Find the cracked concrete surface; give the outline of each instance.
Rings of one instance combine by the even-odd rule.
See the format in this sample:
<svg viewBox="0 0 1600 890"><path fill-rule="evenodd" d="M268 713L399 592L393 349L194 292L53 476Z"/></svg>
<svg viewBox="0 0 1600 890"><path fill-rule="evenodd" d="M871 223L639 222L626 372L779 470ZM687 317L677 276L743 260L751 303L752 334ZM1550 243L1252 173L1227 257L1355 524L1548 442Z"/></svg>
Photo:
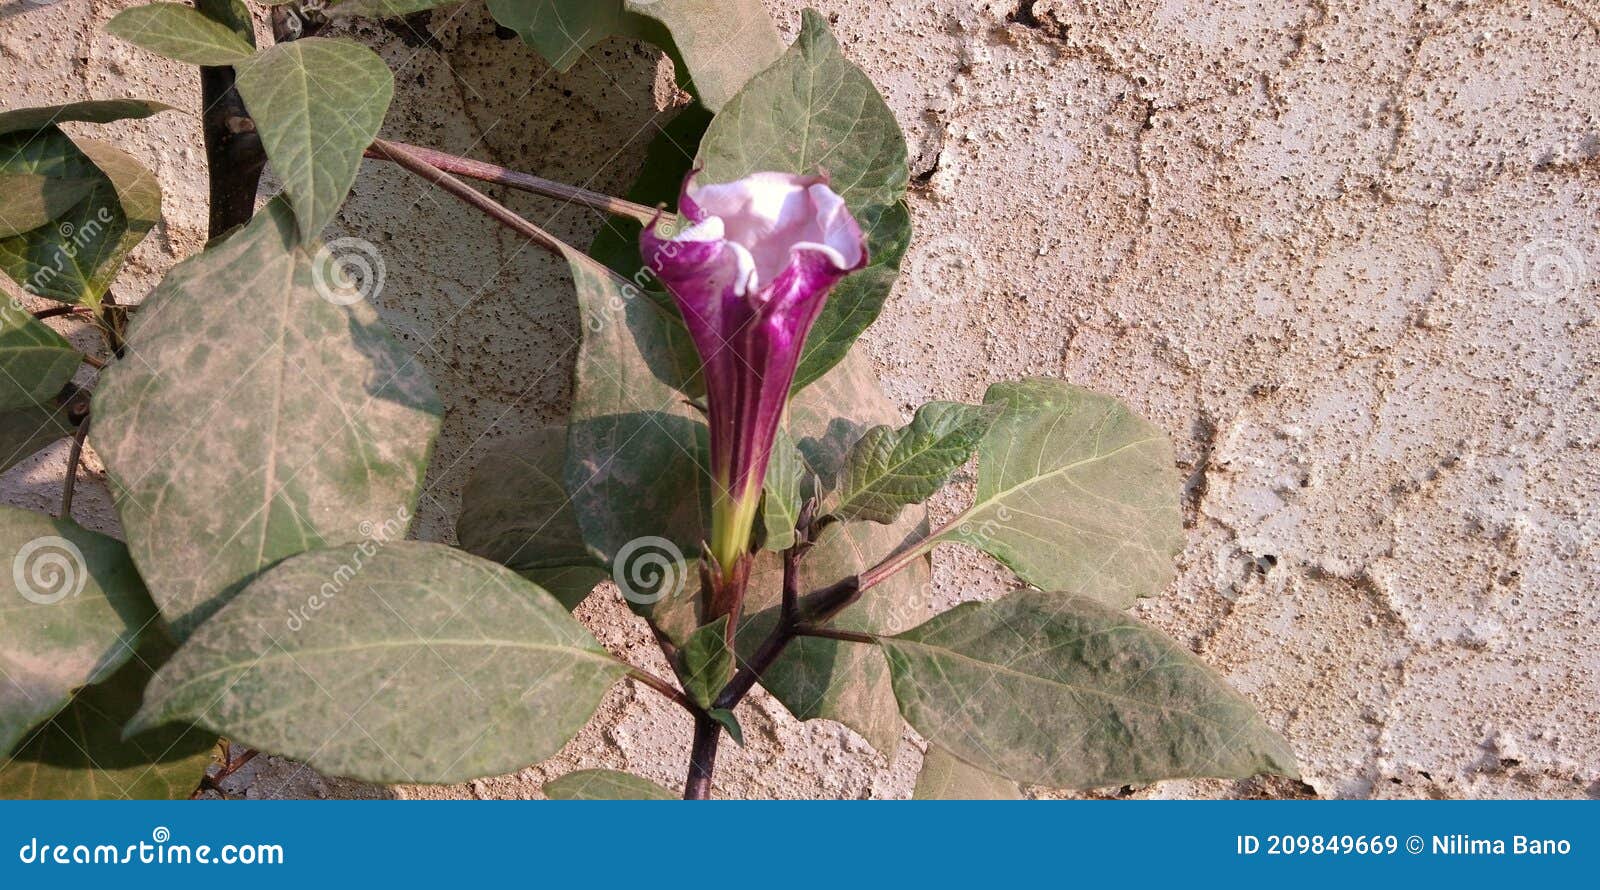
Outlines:
<svg viewBox="0 0 1600 890"><path fill-rule="evenodd" d="M1117 792L1121 796L1600 797L1600 405L1600 3L1595 0L1219 0L1042 0L1015 2L814 0L895 109L911 146L917 238L894 297L864 344L904 412L931 398L978 399L990 379L1053 374L1125 399L1172 434L1186 475L1187 543L1173 587L1138 610L1225 673L1293 743L1306 781L1175 782ZM380 308L432 370L450 411L421 513L423 535L447 539L460 488L486 439L562 416L577 323L557 265L437 194L369 161L336 230L376 242L389 266ZM667 65L644 47L608 40L567 75L555 75L470 2L396 23L347 26L397 69L397 98L384 134L618 192L676 101ZM0 87L7 107L127 93L195 106L193 73L105 37L97 27L129 1L65 0L43 8L14 1L0 8ZM244 795L536 796L543 781L579 766L627 768L669 785L681 782L689 725L650 692L623 685L562 755L517 774L450 788L367 789L267 757L228 780ZM737 796L895 797L908 795L921 754L914 736L881 755L836 723L798 721L759 695L741 713L750 744L723 750L718 791ZM107 130L156 167L167 195L165 224L138 253L125 293L135 298L202 241L199 141L193 119L169 115ZM1013 581L985 558L940 550L931 597L940 605L1001 593ZM46 510L58 493L65 449L58 446L0 478L4 501ZM650 663L659 657L638 625L602 596L581 612L608 645ZM585 242L604 221L587 212L516 194L509 202L563 236ZM105 491L91 485L79 496L79 520L113 529ZM800 4L771 0L772 12L792 36ZM934 504L947 516L963 497L959 488Z"/></svg>

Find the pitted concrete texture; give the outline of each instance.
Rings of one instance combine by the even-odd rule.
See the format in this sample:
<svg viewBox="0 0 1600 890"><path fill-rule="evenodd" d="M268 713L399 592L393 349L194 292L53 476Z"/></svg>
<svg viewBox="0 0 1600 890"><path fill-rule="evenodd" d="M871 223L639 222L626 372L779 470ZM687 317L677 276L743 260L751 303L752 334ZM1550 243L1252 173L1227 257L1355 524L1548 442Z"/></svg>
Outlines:
<svg viewBox="0 0 1600 890"><path fill-rule="evenodd" d="M1018 4L943 0L813 0L895 109L911 146L916 239L899 286L864 345L904 413L932 398L978 400L989 380L1049 374L1123 398L1172 434L1183 466L1188 539L1173 586L1138 612L1195 650L1253 700L1294 745L1305 781L1173 782L1116 792L1125 796L1600 797L1600 404L1600 3L1595 0L1219 0L1040 0ZM388 266L380 308L435 376L449 410L420 515L422 535L448 541L461 486L487 440L563 416L578 322L558 263L399 172L369 161L334 231L374 241ZM633 178L647 142L680 102L660 54L624 41L606 41L564 76L553 73L472 1L395 23L342 25L395 68L398 92L384 134L615 193ZM65 0L42 7L12 0L0 12L0 92L7 107L129 94L196 108L195 74L103 35L98 26L132 0ZM623 767L673 787L683 780L689 724L651 691L623 684L560 756L517 774L449 788L366 789L265 757L228 781L244 795L538 796L542 782L576 767ZM800 723L760 694L743 707L747 746L724 745L716 784L722 796L900 797L909 794L922 753L914 734L881 755L836 723ZM203 157L194 118L174 113L104 130L156 168L166 193L166 222L137 254L122 294L135 300L204 239ZM1016 582L984 557L940 550L932 596L938 606L999 594ZM593 597L580 613L610 647L664 671L655 647L613 594ZM48 510L58 494L66 449L58 446L0 478L4 501ZM587 211L512 193L505 200L558 234L584 244L605 221ZM88 484L78 504L80 522L115 529L104 486ZM801 4L768 3L789 37ZM949 516L968 492L959 486L934 504Z"/></svg>

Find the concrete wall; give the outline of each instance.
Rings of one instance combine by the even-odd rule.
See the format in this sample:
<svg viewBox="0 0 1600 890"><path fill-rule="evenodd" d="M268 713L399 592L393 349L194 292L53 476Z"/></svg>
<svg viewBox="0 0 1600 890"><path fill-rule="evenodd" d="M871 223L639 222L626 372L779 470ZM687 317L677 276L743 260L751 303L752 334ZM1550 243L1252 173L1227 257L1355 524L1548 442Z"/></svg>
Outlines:
<svg viewBox="0 0 1600 890"><path fill-rule="evenodd" d="M1188 541L1173 588L1139 610L1222 670L1292 741L1306 781L1164 783L1138 795L1600 796L1600 424L1596 384L1600 377L1600 1L1218 0L1040 0L1030 3L813 0L888 98L911 142L917 239L899 287L864 345L905 413L929 398L977 399L992 378L1054 375L1125 398L1172 434L1185 472ZM423 534L447 539L461 486L485 441L563 415L578 327L563 273L550 259L398 172L369 162L336 229L378 244L389 276L377 303L432 371L450 411L422 510ZM399 87L385 134L616 193L632 178L648 141L675 104L668 66L646 48L611 40L566 75L555 75L472 1L406 22L345 28L392 63ZM194 73L104 36L97 27L131 0L11 0L0 8L0 103L8 107L129 93L197 107ZM231 781L248 795L533 796L545 780L580 765L627 768L672 785L682 781L688 722L651 692L622 685L580 737L552 762L458 788L365 789L265 757ZM836 723L801 724L759 695L741 713L750 744L723 748L718 789L727 796L906 796L922 754L912 734L886 759ZM204 237L202 158L195 119L173 114L106 129L155 166L167 193L166 224L139 250L123 294L135 300ZM981 558L940 551L934 596L940 604L1003 592L1009 576ZM0 499L46 510L56 501L66 450L59 446L0 478ZM582 613L606 642L648 662L658 657L639 623L599 596ZM508 203L560 234L585 243L604 221L591 213L515 194ZM80 522L114 527L103 485L89 484L78 500ZM769 3L790 36L800 3Z"/></svg>

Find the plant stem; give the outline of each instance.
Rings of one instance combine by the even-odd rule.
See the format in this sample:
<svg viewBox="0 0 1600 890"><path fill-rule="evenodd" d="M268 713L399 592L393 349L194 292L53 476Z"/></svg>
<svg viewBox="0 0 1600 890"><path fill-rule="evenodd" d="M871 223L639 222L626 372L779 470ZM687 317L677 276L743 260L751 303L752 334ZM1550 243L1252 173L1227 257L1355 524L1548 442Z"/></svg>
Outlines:
<svg viewBox="0 0 1600 890"><path fill-rule="evenodd" d="M608 213L632 218L645 224L652 222L659 213L656 209L601 193L535 176L490 163L448 154L435 150L403 143L382 141L387 148L399 148L436 169L481 181L504 185L527 192L568 201ZM366 157L393 161L392 157L376 144L366 150Z"/></svg>
<svg viewBox="0 0 1600 890"><path fill-rule="evenodd" d="M630 666L629 677L651 688L679 705L697 717L701 714L701 709L681 691L665 680L651 673L640 668Z"/></svg>
<svg viewBox="0 0 1600 890"><path fill-rule="evenodd" d="M691 752L688 775L683 796L685 800L709 800L718 743L722 726L715 720L707 715L702 714L696 716L695 729Z"/></svg>
<svg viewBox="0 0 1600 890"><path fill-rule="evenodd" d="M70 315L84 317L93 317L93 311L87 307L75 305L57 305L38 310L31 313L34 320L43 320L51 318Z"/></svg>
<svg viewBox="0 0 1600 890"><path fill-rule="evenodd" d="M60 519L70 520L75 491L75 487L83 449L90 425L90 418L86 416L78 425L74 435L69 453L62 495Z"/></svg>

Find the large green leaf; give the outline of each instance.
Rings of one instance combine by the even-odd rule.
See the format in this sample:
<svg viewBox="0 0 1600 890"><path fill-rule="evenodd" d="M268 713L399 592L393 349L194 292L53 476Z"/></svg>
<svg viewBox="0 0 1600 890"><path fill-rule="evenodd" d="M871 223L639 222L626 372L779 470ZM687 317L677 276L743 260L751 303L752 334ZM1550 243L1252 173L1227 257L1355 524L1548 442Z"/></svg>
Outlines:
<svg viewBox="0 0 1600 890"><path fill-rule="evenodd" d="M592 47L613 35L647 40L665 49L693 83L694 90L706 107L717 111L747 81L783 53L782 38L759 0L557 0L488 0L489 9L499 24L514 30L558 71L565 72ZM354 0L356 12L365 7L368 13L395 14L421 8L425 0Z"/></svg>
<svg viewBox="0 0 1600 890"><path fill-rule="evenodd" d="M503 567L442 545L399 540L366 557L351 548L321 550L293 557L272 569L200 627L150 684L144 705L130 726L136 731L174 722L196 722L248 746L303 760L322 772L376 782L455 782L512 771L555 754L585 724L610 686L627 672L552 596Z"/></svg>
<svg viewBox="0 0 1600 890"><path fill-rule="evenodd" d="M705 536L710 503L707 429L699 411L688 403L686 393L698 387L699 365L677 312L661 296L639 290L608 273L586 257L574 254L569 259L585 330L575 372L565 480L588 549L608 565L631 543L644 538L665 539L685 553L696 553Z"/></svg>
<svg viewBox="0 0 1600 890"><path fill-rule="evenodd" d="M263 209L248 226L175 267L146 301L129 334L130 355L105 371L94 398L94 444L107 465L131 553L180 639L263 569L294 553L359 540L374 529L410 520L441 413L432 385L407 350L394 341L370 304L335 305L319 289L315 242L297 248L290 208L279 199Z"/></svg>
<svg viewBox="0 0 1600 890"><path fill-rule="evenodd" d="M913 799L944 800L1022 800L1021 789L1011 780L989 774L968 765L934 745L929 745L917 778L913 794Z"/></svg>
<svg viewBox="0 0 1600 890"><path fill-rule="evenodd" d="M1173 575L1173 558L1183 543L1177 478L1170 443L1163 433L1115 400L1056 380L1035 379L993 384L984 400L1001 413L980 446L976 502L940 540L965 544L992 554L1033 586L1093 597L1113 606L1130 606L1136 598L1157 595Z"/></svg>
<svg viewBox="0 0 1600 890"><path fill-rule="evenodd" d="M160 190L155 176L134 158L107 143L85 138L74 139L48 124L43 129L0 134L0 174L37 176L63 183L70 190L85 182L92 184L78 202L43 226L0 239L0 268L32 294L96 307L126 256L160 219Z"/></svg>
<svg viewBox="0 0 1600 890"><path fill-rule="evenodd" d="M123 738L125 725L138 709L144 689L156 669L170 654L172 645L156 633L140 644L136 655L107 679L81 690L63 710L33 734L0 770L0 799L185 799L195 791L212 759L217 736L197 727L178 724Z"/></svg>
<svg viewBox="0 0 1600 890"><path fill-rule="evenodd" d="M590 769L571 772L545 784L542 790L547 797L553 800L675 800L678 796L651 781L628 773L604 769Z"/></svg>
<svg viewBox="0 0 1600 890"><path fill-rule="evenodd" d="M56 332L7 299L0 303L0 412L51 405L54 398L72 377L82 360L81 354Z"/></svg>
<svg viewBox="0 0 1600 890"><path fill-rule="evenodd" d="M1257 715L1253 707L1189 652L1157 632L1091 598L1064 593L1024 590L990 603L965 603L903 634L882 639L902 714L925 738L977 768L1018 781L1063 788L1083 789L1184 777L1245 778L1262 772L1296 776L1295 760L1285 741Z"/></svg>
<svg viewBox="0 0 1600 890"><path fill-rule="evenodd" d="M464 488L456 535L464 550L509 567L553 594L568 608L575 608L608 574L585 547L576 514L561 480L566 460L566 429L548 426L529 435L502 440L484 454Z"/></svg>
<svg viewBox="0 0 1600 890"><path fill-rule="evenodd" d="M306 38L272 47L236 66L238 90L257 127L269 161L282 180L293 205L302 242L316 237L338 211L353 183L363 155L378 133L393 95L393 77L386 63L373 51L348 39Z"/></svg>
<svg viewBox="0 0 1600 890"><path fill-rule="evenodd" d="M65 213L87 196L97 182L91 178L56 178L30 173L0 173L0 238L9 238L47 224Z"/></svg>
<svg viewBox="0 0 1600 890"><path fill-rule="evenodd" d="M58 440L72 435L76 425L72 409L59 398L37 406L0 413L0 472L4 472Z"/></svg>
<svg viewBox="0 0 1600 890"><path fill-rule="evenodd" d="M762 685L799 719L832 718L852 728L885 756L892 756L903 729L890 686L886 663L877 647L807 636L793 642L761 678ZM881 392L865 357L855 356L835 368L818 383L793 397L789 426L811 471L825 479L836 477L852 444L872 425L898 420L898 412ZM895 523L847 522L830 525L799 565L800 592L813 591L870 567L911 538L926 533L925 511L919 507L904 512ZM834 621L835 627L877 633L899 630L920 619L931 579L927 560L919 560L866 593ZM764 552L757 558L736 645L746 659L776 619L781 595L781 561L776 553Z"/></svg>
<svg viewBox="0 0 1600 890"><path fill-rule="evenodd" d="M149 100L128 99L90 100L60 105L19 109L0 113L0 136L19 132L42 130L63 122L79 122L103 124L125 119L141 119L173 108L163 103Z"/></svg>
<svg viewBox="0 0 1600 890"><path fill-rule="evenodd" d="M253 55L254 47L228 26L210 18L190 6L167 2L158 2L123 10L105 24L105 31L164 57L200 66L226 66L245 61Z"/></svg>
<svg viewBox="0 0 1600 890"><path fill-rule="evenodd" d="M0 573L0 693L0 755L11 750L30 728L66 706L76 688L101 681L130 658L141 631L155 619L155 611L123 544L67 521L0 505L0 565L10 569Z"/></svg>
<svg viewBox="0 0 1600 890"><path fill-rule="evenodd" d="M908 181L906 145L896 119L866 74L846 58L818 12L805 10L799 39L777 62L750 80L714 119L701 144L700 157L705 182L728 182L758 171L773 170L807 174L825 172L868 234L873 265L847 278L835 288L807 341L794 388L805 387L844 357L850 345L876 317L894 279L910 235L910 220L902 201Z"/></svg>
<svg viewBox="0 0 1600 890"><path fill-rule="evenodd" d="M992 423L995 410L950 402L931 402L918 408L911 423L898 429L885 425L870 429L852 449L840 477L839 488L828 512L843 519L864 519L882 523L892 522L906 505L926 502L968 459Z"/></svg>

